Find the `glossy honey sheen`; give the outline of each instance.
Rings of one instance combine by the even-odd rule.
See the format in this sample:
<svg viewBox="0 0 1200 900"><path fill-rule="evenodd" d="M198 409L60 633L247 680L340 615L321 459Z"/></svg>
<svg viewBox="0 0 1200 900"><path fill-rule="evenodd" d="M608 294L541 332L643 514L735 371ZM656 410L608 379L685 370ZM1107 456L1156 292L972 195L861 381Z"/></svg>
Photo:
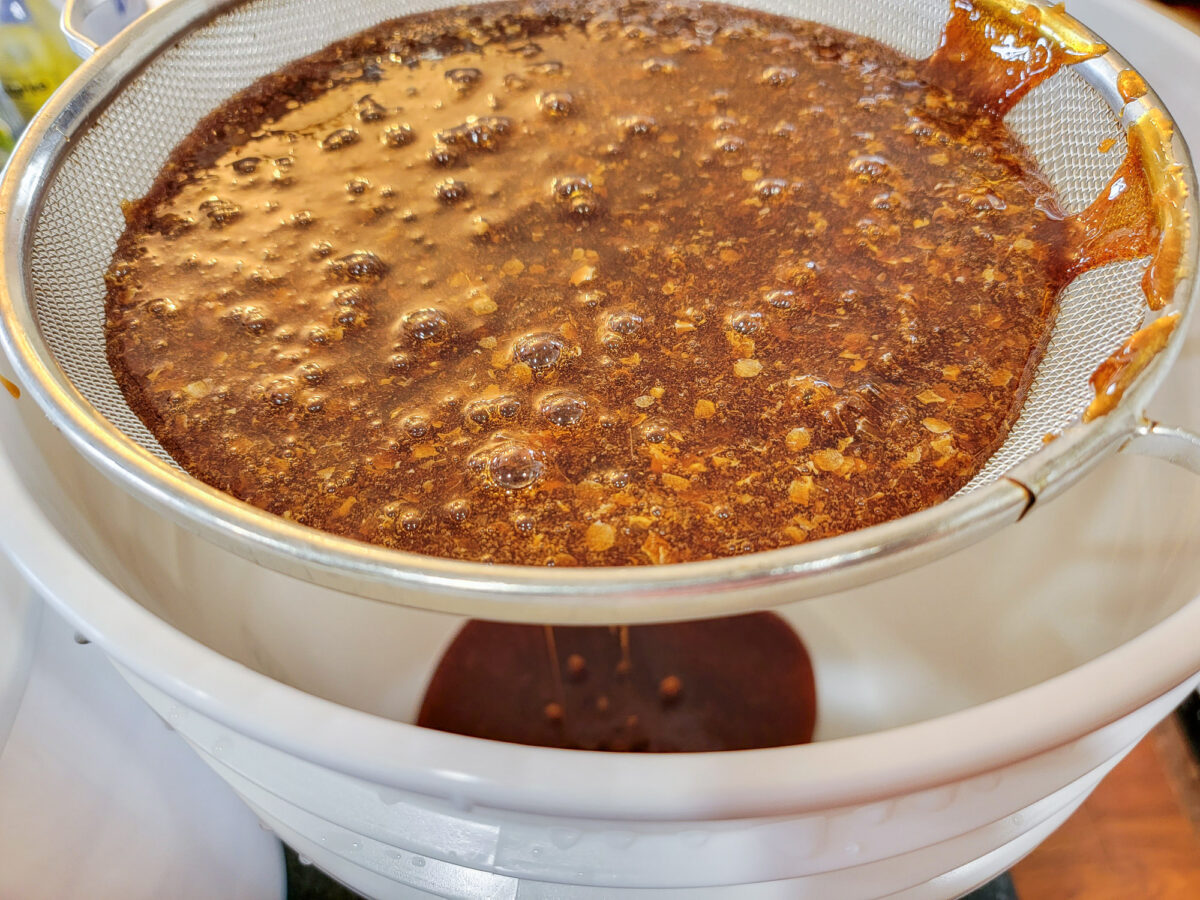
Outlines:
<svg viewBox="0 0 1200 900"><path fill-rule="evenodd" d="M108 356L134 410L190 473L257 506L323 529L396 548L463 559L552 565L664 563L754 552L835 534L917 511L950 496L976 473L1009 432L1047 339L1061 289L1077 270L1074 224L998 115L1053 68L1004 74L951 50L983 17L951 18L941 50L919 63L870 40L801 22L714 4L507 4L433 13L389 23L291 66L222 106L176 153L149 195L134 205L109 277ZM1096 46L1055 50L1044 23L1025 12L1016 34L1050 47L1055 66L1086 58Z"/></svg>

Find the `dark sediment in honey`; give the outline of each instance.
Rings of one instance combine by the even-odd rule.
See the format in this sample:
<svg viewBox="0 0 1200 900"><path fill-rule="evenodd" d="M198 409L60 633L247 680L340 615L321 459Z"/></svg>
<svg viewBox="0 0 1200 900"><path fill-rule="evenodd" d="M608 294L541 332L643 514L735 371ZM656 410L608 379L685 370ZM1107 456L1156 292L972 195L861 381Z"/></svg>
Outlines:
<svg viewBox="0 0 1200 900"><path fill-rule="evenodd" d="M132 405L168 452L196 477L266 510L341 535L414 552L490 562L605 565L663 563L748 553L833 535L908 514L948 498L978 472L1014 422L1049 333L1061 288L1078 270L1070 244L1079 228L1060 214L1051 189L996 114L1050 71L965 80L969 60L946 49L920 64L866 38L756 12L708 4L507 4L425 14L381 26L272 75L212 114L178 150L148 196L134 205L109 276L108 358ZM1056 66L1093 51L1066 49Z"/></svg>

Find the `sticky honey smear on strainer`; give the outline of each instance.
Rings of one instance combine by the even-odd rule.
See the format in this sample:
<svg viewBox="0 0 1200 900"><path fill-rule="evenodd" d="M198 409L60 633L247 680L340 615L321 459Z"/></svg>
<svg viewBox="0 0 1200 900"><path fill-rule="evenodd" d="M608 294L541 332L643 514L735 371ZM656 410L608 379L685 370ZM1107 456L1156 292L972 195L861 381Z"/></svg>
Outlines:
<svg viewBox="0 0 1200 900"><path fill-rule="evenodd" d="M1141 283L1150 310L1157 313L1169 304L1181 279L1185 276L1183 254L1190 228L1185 208L1187 188L1171 147L1172 125L1159 109L1148 108L1127 128L1128 153L1097 199L1086 209L1068 221L1075 249L1070 277L1113 262L1150 257ZM1064 66L1094 58L1107 51L1059 6L1045 8L1024 0L955 0L938 49L923 65L929 80L951 85L989 111L1003 117L1024 95ZM1130 385L1166 345L1180 317L1178 312L1159 316L1134 333L1097 368L1089 380L1096 394L1082 418L1089 422L1114 410ZM1117 75L1118 90L1126 105L1145 96L1148 89L1138 73L1128 69Z"/></svg>

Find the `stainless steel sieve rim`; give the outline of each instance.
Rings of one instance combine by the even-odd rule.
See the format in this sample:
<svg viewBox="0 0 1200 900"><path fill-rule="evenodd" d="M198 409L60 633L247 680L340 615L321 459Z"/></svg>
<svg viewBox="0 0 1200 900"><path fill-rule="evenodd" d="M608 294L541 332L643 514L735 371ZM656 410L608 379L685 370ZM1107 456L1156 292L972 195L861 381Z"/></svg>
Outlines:
<svg viewBox="0 0 1200 900"><path fill-rule="evenodd" d="M369 598L484 618L554 623L665 621L757 609L840 590L939 558L1021 518L1035 501L1049 498L1073 484L1104 457L1124 447L1174 459L1200 473L1200 441L1183 432L1150 426L1140 414L1182 346L1198 287L1194 276L1198 251L1196 181L1184 140L1176 133L1172 145L1188 186L1187 215L1193 226L1184 253L1183 272L1168 309L1180 312L1181 320L1167 344L1108 416L1074 427L987 486L904 518L832 538L758 554L657 567L555 569L455 561L386 549L298 525L234 499L159 461L128 439L89 404L60 369L36 322L26 277L30 240L47 186L73 137L83 132L140 68L192 29L237 4L224 0L173 0L146 15L102 49L72 76L30 127L17 150L0 191L0 225L3 237L3 279L0 288L0 340L24 389L86 458L132 494L218 545L290 575ZM1126 105L1117 90L1116 73L1132 67L1111 51L1072 68L1128 123L1150 107L1166 110L1153 91Z"/></svg>

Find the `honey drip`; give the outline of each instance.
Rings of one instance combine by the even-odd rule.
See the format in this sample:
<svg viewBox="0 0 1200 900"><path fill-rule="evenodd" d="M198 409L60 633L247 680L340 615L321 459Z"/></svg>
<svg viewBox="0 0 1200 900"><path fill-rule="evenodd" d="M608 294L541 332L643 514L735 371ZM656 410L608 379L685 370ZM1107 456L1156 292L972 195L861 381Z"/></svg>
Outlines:
<svg viewBox="0 0 1200 900"><path fill-rule="evenodd" d="M923 76L935 84L954 89L991 113L1002 116L1033 88L1051 76L1063 66L1084 61L1103 54L1108 48L1092 41L1078 23L1064 12L1061 6L1045 8L1027 0L953 0L950 18L943 31L940 46L924 63Z"/></svg>
<svg viewBox="0 0 1200 900"><path fill-rule="evenodd" d="M1119 73L1117 77L1117 87L1120 95L1125 103L1129 103L1142 97L1147 93L1148 87L1140 75L1134 70L1128 69Z"/></svg>
<svg viewBox="0 0 1200 900"><path fill-rule="evenodd" d="M20 388L14 383L0 375L0 385L2 385L14 399L20 399L21 394Z"/></svg>
<svg viewBox="0 0 1200 900"><path fill-rule="evenodd" d="M1188 192L1170 148L1171 125L1158 110L1149 110L1128 128L1126 156L1095 202L1068 222L1072 243L1077 248L1072 258L1070 277L1111 262L1151 256L1141 284L1151 311L1161 310L1171 299L1183 271L1182 254L1190 226L1184 206ZM1156 319L1137 332L1095 370L1090 380L1096 395L1083 416L1086 422L1112 411L1134 379L1165 346L1177 323L1178 313Z"/></svg>
<svg viewBox="0 0 1200 900"><path fill-rule="evenodd" d="M1158 109L1144 112L1129 128L1127 155L1095 202L1067 222L1072 248L1068 270L1069 279L1109 263L1151 256L1141 282L1150 310L1161 310L1171 299L1182 272L1183 249L1189 230L1184 204L1188 192L1171 149L1171 125ZM938 49L924 64L924 76L935 83L953 88L987 111L1002 117L1026 94L1065 65L1092 59L1108 49L1092 40L1059 6L1044 8L1026 0L955 0ZM1097 396L1083 416L1087 421L1111 411L1129 385L1165 345L1178 318L1174 315L1159 318L1136 333L1099 367L1090 379ZM1117 77L1117 90L1126 105L1144 96L1149 89L1137 71L1123 70ZM1111 149L1112 142L1105 142L1100 151Z"/></svg>
<svg viewBox="0 0 1200 900"><path fill-rule="evenodd" d="M1148 110L1128 130L1128 150L1125 158L1095 202L1072 220L1073 242L1078 248L1072 264L1072 276L1115 260L1126 260L1148 255L1152 257L1143 277L1142 286L1151 310L1160 310L1170 300L1180 276L1184 242L1190 228L1184 208L1188 190L1181 177L1182 167L1175 162L1170 148L1171 126L1158 110Z"/></svg>
<svg viewBox="0 0 1200 900"><path fill-rule="evenodd" d="M1118 403L1134 380L1166 345L1178 322L1179 314L1174 313L1158 318L1136 332L1113 354L1098 367L1089 380L1095 392L1095 398L1084 413L1084 421L1089 421L1109 413Z"/></svg>

